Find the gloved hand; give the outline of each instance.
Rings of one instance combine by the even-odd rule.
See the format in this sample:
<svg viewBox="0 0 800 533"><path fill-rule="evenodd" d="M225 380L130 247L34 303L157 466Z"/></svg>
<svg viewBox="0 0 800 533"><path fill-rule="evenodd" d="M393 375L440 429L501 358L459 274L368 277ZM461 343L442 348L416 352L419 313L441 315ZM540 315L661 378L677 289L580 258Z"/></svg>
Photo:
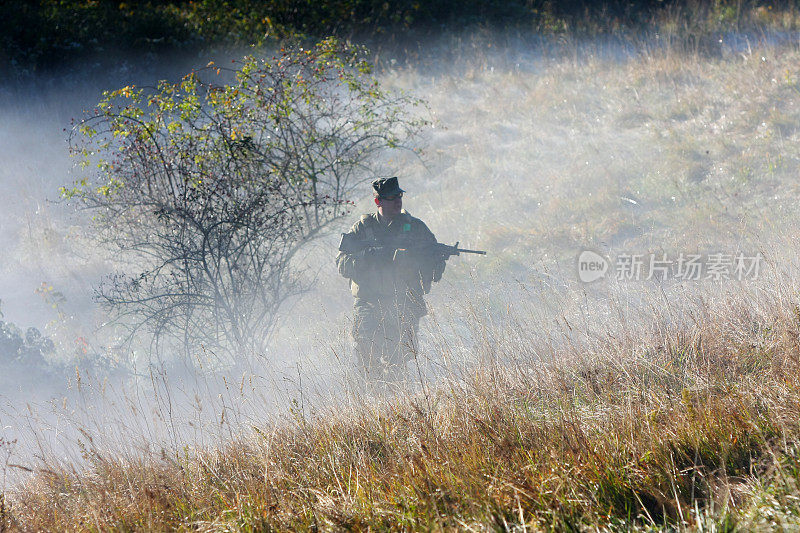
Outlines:
<svg viewBox="0 0 800 533"><path fill-rule="evenodd" d="M433 273L432 278L433 282L437 282L441 280L444 271L446 266L446 260L441 259L436 261L433 267Z"/></svg>

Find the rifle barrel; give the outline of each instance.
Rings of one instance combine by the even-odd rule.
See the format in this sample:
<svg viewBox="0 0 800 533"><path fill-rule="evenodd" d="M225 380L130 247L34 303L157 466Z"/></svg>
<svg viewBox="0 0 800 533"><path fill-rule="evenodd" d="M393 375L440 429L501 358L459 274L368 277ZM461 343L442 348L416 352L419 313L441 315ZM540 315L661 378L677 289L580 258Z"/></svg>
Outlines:
<svg viewBox="0 0 800 533"><path fill-rule="evenodd" d="M457 248L456 251L460 253L467 253L485 255L488 253L485 251L473 250L467 249L463 249Z"/></svg>

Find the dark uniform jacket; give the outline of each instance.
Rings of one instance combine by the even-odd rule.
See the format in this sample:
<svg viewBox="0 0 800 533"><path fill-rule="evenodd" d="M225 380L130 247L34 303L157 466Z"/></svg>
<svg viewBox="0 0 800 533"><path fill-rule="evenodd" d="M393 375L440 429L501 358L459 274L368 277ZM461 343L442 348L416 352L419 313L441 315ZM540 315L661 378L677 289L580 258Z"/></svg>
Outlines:
<svg viewBox="0 0 800 533"><path fill-rule="evenodd" d="M444 260L440 258L427 258L412 254L401 260L399 255L394 261L384 256L379 261L366 250L352 254L338 252L337 263L339 273L350 280L351 293L358 299L373 302L402 302L404 307L412 306L419 317L427 313L422 295L429 291L431 283L440 279L445 266ZM376 213L362 215L350 230L358 239L391 248L413 250L421 245L435 243L436 239L425 223L404 211L388 224Z"/></svg>

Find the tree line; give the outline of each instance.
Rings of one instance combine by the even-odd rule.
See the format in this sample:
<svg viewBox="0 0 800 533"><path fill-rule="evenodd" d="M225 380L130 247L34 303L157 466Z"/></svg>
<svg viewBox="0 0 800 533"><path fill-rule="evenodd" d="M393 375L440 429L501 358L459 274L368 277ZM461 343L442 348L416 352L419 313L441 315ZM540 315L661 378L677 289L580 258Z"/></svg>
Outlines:
<svg viewBox="0 0 800 533"><path fill-rule="evenodd" d="M139 52L205 48L225 44L272 44L291 41L309 42L332 35L344 38L370 38L394 40L412 31L417 37L436 35L447 29L476 25L544 34L575 32L594 34L643 28L665 14L677 18L693 31L714 31L740 27L748 23L796 25L796 17L766 16L770 10L774 13L798 12L798 1L728 0L701 1L697 0L604 0L599 2L587 0L401 0L390 2L382 0L228 0L117 1L105 0L35 0L31 2L0 2L0 67L27 70L41 69L62 65L64 61L111 50Z"/></svg>

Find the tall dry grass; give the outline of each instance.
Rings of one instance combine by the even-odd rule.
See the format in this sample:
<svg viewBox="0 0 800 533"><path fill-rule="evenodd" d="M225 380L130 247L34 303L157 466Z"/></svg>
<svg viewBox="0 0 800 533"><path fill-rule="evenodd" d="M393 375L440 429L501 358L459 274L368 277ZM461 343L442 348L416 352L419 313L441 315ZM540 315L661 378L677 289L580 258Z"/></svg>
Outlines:
<svg viewBox="0 0 800 533"><path fill-rule="evenodd" d="M442 530L543 530L661 528L720 530L800 526L797 485L800 480L800 343L799 279L794 273L773 267L760 281L740 286L722 285L695 292L695 301L668 302L655 290L633 309L615 308L604 332L583 332L575 316L563 315L561 325L545 335L533 308L518 307L493 320L477 305L469 312L471 340L439 339L443 364L456 352L470 352L472 363L453 363L446 378L409 384L378 399L352 388L347 394L290 410L289 417L264 421L219 447L177 446L126 457L94 445L87 432L82 466L60 464L47 457L28 481L6 495L3 513L4 527L22 530L338 530L343 529ZM682 317L669 325L662 319L669 314Z"/></svg>

